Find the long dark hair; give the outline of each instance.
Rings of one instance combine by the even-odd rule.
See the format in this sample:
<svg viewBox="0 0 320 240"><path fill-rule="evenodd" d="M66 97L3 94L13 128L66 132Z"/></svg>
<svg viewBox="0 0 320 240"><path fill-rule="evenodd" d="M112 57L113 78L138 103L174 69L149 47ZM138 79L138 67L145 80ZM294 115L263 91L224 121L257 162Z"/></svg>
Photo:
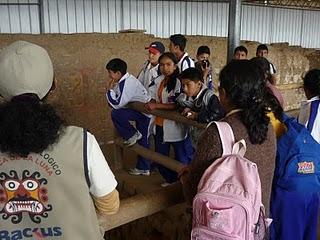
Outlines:
<svg viewBox="0 0 320 240"><path fill-rule="evenodd" d="M266 140L267 136L269 122L270 120L267 116L268 105L266 101L266 86L263 74L261 70L248 60L233 60L223 68L220 74L220 85L226 92L227 97L235 107L242 109L241 114L241 119L244 125L246 126L249 137L252 144L261 144Z"/></svg>
<svg viewBox="0 0 320 240"><path fill-rule="evenodd" d="M10 154L25 157L30 153L39 153L46 149L50 145L56 142L62 129L63 123L62 119L58 116L53 107L40 101L37 95L33 94L24 94L12 98L11 101L0 103L0 150Z"/></svg>
<svg viewBox="0 0 320 240"><path fill-rule="evenodd" d="M265 80L271 82L269 83L273 84L271 72L270 74L270 64L268 60L266 58L262 57L255 57L249 60L251 61L259 66L264 73L265 75Z"/></svg>
<svg viewBox="0 0 320 240"><path fill-rule="evenodd" d="M169 77L169 79L167 85L167 90L168 92L172 91L175 87L176 86L177 78L179 74L179 70L177 66L175 70ZM165 52L160 56L158 62L159 60L159 64L163 58L168 58L173 61L174 64L177 65L178 61L174 54L170 52Z"/></svg>
<svg viewBox="0 0 320 240"><path fill-rule="evenodd" d="M269 108L274 114L277 119L281 121L282 119L283 113L283 109L279 101L270 88L273 83L272 76L270 72L270 64L268 60L266 58L262 57L255 57L250 60L258 68L263 72L267 86L266 100ZM270 87L268 87L268 82L269 84ZM280 91L279 94L281 94Z"/></svg>

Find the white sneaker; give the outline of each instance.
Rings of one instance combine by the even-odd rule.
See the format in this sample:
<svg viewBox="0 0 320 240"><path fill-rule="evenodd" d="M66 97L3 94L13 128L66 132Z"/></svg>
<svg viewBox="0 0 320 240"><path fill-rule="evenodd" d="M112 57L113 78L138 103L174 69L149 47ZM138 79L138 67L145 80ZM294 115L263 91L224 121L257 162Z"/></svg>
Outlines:
<svg viewBox="0 0 320 240"><path fill-rule="evenodd" d="M127 140L126 140L122 143L128 147L133 145L139 140L142 138L142 134L138 131L136 131L136 133L131 137Z"/></svg>
<svg viewBox="0 0 320 240"><path fill-rule="evenodd" d="M128 173L131 175L138 175L149 176L150 174L150 170L142 170L135 168L131 168L133 169L129 169Z"/></svg>
<svg viewBox="0 0 320 240"><path fill-rule="evenodd" d="M161 183L161 187L167 187L173 184L174 183L163 182L165 183Z"/></svg>

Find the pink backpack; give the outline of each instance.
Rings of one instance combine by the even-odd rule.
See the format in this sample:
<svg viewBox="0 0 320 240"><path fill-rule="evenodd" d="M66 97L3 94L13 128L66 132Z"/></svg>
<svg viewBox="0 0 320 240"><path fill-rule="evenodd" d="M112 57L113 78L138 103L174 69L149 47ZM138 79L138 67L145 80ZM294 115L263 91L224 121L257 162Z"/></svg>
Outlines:
<svg viewBox="0 0 320 240"><path fill-rule="evenodd" d="M264 218L264 207L261 200L261 185L258 170L256 164L244 158L246 147L245 141L243 139L235 143L233 132L229 124L225 122L215 122L219 131L223 149L223 153L222 157L214 161L208 169L204 173L198 185L198 192L193 201L193 226L191 236L192 240L246 240L263 239L267 228L273 220Z"/></svg>

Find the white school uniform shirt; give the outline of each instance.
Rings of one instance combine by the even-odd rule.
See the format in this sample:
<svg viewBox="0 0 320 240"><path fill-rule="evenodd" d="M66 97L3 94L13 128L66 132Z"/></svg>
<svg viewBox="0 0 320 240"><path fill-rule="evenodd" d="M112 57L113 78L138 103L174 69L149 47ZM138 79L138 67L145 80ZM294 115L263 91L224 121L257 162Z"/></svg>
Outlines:
<svg viewBox="0 0 320 240"><path fill-rule="evenodd" d="M171 120L165 119L164 118L163 125L163 138L164 142L175 142L184 140L187 137L188 133L188 127L180 123ZM161 94L162 103L175 103L174 99L181 93L181 84L179 80L177 79L175 88L168 93L166 86L163 90ZM164 79L164 75L160 75L159 77L155 79L155 84L152 92L153 94L152 98L156 100L157 102L161 102L158 94L158 90L161 83Z"/></svg>
<svg viewBox="0 0 320 240"><path fill-rule="evenodd" d="M95 138L91 133L87 132L87 154L88 172L91 185L90 188L90 193L97 197L102 197L108 194L114 190L117 186L117 182L100 148L98 143Z"/></svg>
<svg viewBox="0 0 320 240"><path fill-rule="evenodd" d="M270 69L270 74L273 75L277 73L277 70L274 64L270 62L269 61Z"/></svg>
<svg viewBox="0 0 320 240"><path fill-rule="evenodd" d="M180 60L177 65L179 69L179 71L180 73L186 69L190 68L191 67L195 67L195 63L194 62L188 55L188 53L184 53L184 54Z"/></svg>
<svg viewBox="0 0 320 240"><path fill-rule="evenodd" d="M159 64L155 65L157 66L152 66L150 62L148 61L146 62L145 62L143 67L138 76L138 79L145 88L150 94L150 92L149 88L154 84L154 80L160 75L161 75L159 72Z"/></svg>
<svg viewBox="0 0 320 240"><path fill-rule="evenodd" d="M128 73L126 73L113 88L107 91L106 96L108 102L112 108L117 109L123 108L130 102L136 101L140 102L145 103L149 102L151 99L150 95L145 88L140 82L139 80L132 75ZM150 115L145 115L148 116Z"/></svg>
<svg viewBox="0 0 320 240"><path fill-rule="evenodd" d="M308 124L311 118L311 106L313 102L319 101L319 95L308 100L302 102L301 105L299 114L298 119L299 123L300 123L308 127ZM320 105L316 108L318 109L312 109L315 110L316 115L314 119L314 123L311 130L311 134L315 140L319 143L320 143Z"/></svg>

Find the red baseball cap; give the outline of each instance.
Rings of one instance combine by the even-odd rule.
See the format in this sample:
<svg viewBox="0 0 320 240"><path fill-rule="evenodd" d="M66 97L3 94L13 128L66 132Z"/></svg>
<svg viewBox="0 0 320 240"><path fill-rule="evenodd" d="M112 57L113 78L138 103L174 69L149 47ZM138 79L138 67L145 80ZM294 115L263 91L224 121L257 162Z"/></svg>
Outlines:
<svg viewBox="0 0 320 240"><path fill-rule="evenodd" d="M165 52L165 48L163 44L161 42L155 41L157 42L152 42L149 46L149 47L144 48L150 50L148 51L155 54L158 53L163 54Z"/></svg>

